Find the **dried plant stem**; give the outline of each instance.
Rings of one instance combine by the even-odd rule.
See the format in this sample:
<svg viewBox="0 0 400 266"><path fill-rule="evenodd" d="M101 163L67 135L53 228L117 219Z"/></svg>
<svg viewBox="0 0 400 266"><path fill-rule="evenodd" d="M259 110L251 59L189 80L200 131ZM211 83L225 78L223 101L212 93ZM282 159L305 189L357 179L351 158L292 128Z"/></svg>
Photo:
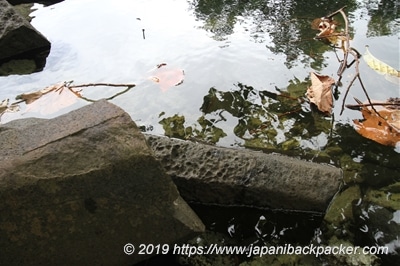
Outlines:
<svg viewBox="0 0 400 266"><path fill-rule="evenodd" d="M372 102L374 103L357 104L348 104L344 106L350 109L360 108L364 107L375 106L396 106L400 107L400 103L378 103Z"/></svg>
<svg viewBox="0 0 400 266"><path fill-rule="evenodd" d="M340 66L336 74L340 77L336 83L336 87L338 87L342 78L344 71L349 68L355 63L356 72L347 88L342 102L342 106L340 114L342 114L344 110L345 104L346 99L350 89L357 78L365 94L372 109L379 115L379 114L374 107L366 90L361 78L359 68L359 59L361 55L357 50L351 47L350 42L349 28L349 24L347 16L343 10L345 8L343 7L338 10L326 16L330 18L340 13L344 20L345 24L345 28L343 33L340 34L345 38L342 41L342 47L344 54L343 60L338 59L340 63ZM354 58L352 62L348 64L349 54L351 54Z"/></svg>
<svg viewBox="0 0 400 266"><path fill-rule="evenodd" d="M87 83L89 84L72 85L66 85L67 88L77 97L90 102L94 102L97 101L83 96L79 93L73 90L75 88L89 87L100 86L119 87L126 87L126 89L111 96L107 98L106 99L106 100L110 100L128 91L132 88L136 86L135 84L121 84L103 83ZM68 83L70 84L72 82Z"/></svg>
<svg viewBox="0 0 400 266"><path fill-rule="evenodd" d="M134 84L122 84L104 83L90 83L86 84L74 85L67 86L72 89L73 88L89 87L100 86L120 87L129 87L131 88L137 86Z"/></svg>

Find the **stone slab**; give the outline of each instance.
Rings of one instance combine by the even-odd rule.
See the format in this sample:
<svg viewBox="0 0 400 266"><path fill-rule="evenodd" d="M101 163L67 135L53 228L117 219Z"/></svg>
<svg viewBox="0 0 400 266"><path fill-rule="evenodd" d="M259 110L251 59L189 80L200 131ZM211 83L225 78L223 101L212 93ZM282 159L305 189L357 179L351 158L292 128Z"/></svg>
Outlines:
<svg viewBox="0 0 400 266"><path fill-rule="evenodd" d="M181 243L204 230L204 226L197 216L180 196L175 186L154 157L143 136L126 112L104 100L95 103L53 119L24 119L0 125L0 265L131 265L149 257L135 253L130 256L123 253L123 246L128 243L133 243L138 251L139 244L166 244Z"/></svg>
<svg viewBox="0 0 400 266"><path fill-rule="evenodd" d="M324 212L332 198L339 189L342 179L342 173L340 169L329 165L319 164L277 154L267 154L260 152L238 149L226 148L158 136L145 135L149 145L166 171L173 179L184 199L190 202L198 202L206 204L234 205L302 211L309 211Z"/></svg>

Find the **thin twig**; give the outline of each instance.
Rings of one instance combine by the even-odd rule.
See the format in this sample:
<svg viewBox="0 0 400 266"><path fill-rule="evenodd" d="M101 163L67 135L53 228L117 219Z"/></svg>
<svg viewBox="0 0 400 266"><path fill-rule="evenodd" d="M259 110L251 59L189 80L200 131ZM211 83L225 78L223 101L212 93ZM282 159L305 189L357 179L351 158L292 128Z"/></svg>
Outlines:
<svg viewBox="0 0 400 266"><path fill-rule="evenodd" d="M400 108L400 103L376 103L372 102L374 103L357 104L346 104L345 107L351 109L356 109L364 107L375 106L399 106Z"/></svg>
<svg viewBox="0 0 400 266"><path fill-rule="evenodd" d="M128 91L132 88L136 86L135 84L120 84L100 83L91 83L89 84L85 84L68 86L67 88L79 98L91 102L95 102L98 100L95 100L85 97L73 90L73 88L77 88L95 86L103 86L122 87L127 87L126 89L111 96L107 98L106 99L106 100L110 100Z"/></svg>
<svg viewBox="0 0 400 266"><path fill-rule="evenodd" d="M67 86L70 88L90 87L93 86L103 86L120 87L132 87L130 88L137 86L134 84L121 84L103 83L88 83L90 84L85 84L75 85Z"/></svg>

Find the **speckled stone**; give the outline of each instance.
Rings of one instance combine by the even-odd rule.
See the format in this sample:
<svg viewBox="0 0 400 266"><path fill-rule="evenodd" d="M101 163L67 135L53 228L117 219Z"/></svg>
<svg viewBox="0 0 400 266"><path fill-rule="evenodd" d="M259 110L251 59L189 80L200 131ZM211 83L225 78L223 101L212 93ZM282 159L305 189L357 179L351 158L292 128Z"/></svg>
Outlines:
<svg viewBox="0 0 400 266"><path fill-rule="evenodd" d="M341 170L332 166L305 161L295 158L274 154L269 154L253 151L218 147L192 142L150 135L146 135L148 143L166 171L173 179L184 200L211 204L232 205L243 205L279 209L324 212L333 196L338 191L342 178Z"/></svg>
<svg viewBox="0 0 400 266"><path fill-rule="evenodd" d="M104 100L95 103L53 119L27 119L10 122L0 127L0 265L131 265L148 257L144 255L138 255L139 244L148 243L155 244L178 243L193 237L204 230L204 226L197 216L179 195L176 187L153 156L143 136L127 113L118 107ZM123 253L123 246L128 243L135 244L136 252L130 256Z"/></svg>

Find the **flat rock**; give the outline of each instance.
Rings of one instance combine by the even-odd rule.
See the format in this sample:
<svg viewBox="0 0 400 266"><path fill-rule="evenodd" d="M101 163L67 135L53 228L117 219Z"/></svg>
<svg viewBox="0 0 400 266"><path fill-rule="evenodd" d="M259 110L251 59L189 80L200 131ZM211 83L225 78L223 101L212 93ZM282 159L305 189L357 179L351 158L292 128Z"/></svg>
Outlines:
<svg viewBox="0 0 400 266"><path fill-rule="evenodd" d="M140 244L170 244L183 242L204 230L204 226L197 216L180 196L175 186L154 157L143 136L127 113L114 105L103 100L53 119L26 119L14 121L0 126L0 265L131 265L148 257L137 254ZM135 244L136 252L129 256L123 253L123 246L128 243Z"/></svg>
<svg viewBox="0 0 400 266"><path fill-rule="evenodd" d="M207 204L236 205L289 210L324 212L335 193L339 190L342 178L341 170L332 166L314 163L276 154L267 154L260 152L218 147L192 142L150 135L146 135L147 141L168 174L172 177L182 196L186 201Z"/></svg>

